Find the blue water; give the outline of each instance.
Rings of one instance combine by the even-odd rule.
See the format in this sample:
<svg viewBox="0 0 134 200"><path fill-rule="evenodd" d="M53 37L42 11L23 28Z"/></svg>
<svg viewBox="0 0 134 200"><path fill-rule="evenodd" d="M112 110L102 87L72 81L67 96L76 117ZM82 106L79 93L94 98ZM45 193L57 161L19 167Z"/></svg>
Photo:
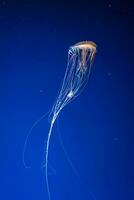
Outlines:
<svg viewBox="0 0 134 200"><path fill-rule="evenodd" d="M49 154L49 181L52 200L130 200L134 199L134 163L133 154L134 150L133 143L134 138L133 121L133 114L134 110L133 103L134 96L133 89L134 82L133 77L133 49L132 12L131 5L120 4L118 1L95 1L91 3L82 1L83 2L72 3L68 1L48 3L41 1L4 1L0 3L0 79L1 119L0 142L0 200L12 200L41 200L48 199L47 195L44 169L41 168L44 147L50 123L48 117L44 118L34 129L29 139L25 155L26 163L32 165L30 170L25 169L22 160L22 155L24 143L29 130L35 121L52 108L54 102L60 89L67 63L67 54L69 46L84 40L92 40L98 45L98 49L90 78L86 87L79 97L69 104L60 114L58 121L58 126L55 124L52 135ZM67 153L63 150L63 143ZM68 154L69 158L65 155Z"/></svg>

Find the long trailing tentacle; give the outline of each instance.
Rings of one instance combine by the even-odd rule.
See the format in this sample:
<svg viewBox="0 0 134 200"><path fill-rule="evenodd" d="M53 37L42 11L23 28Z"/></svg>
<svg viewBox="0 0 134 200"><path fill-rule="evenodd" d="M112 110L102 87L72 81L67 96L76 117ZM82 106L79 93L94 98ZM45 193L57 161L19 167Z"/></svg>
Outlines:
<svg viewBox="0 0 134 200"><path fill-rule="evenodd" d="M93 198L91 199L96 200L96 198L94 194L92 194L94 193L90 191L87 183L83 179L80 175L74 164L71 159L66 149L61 137L61 133L59 124L59 120L58 119L56 124L57 126L58 135L60 144L66 158L68 163L69 163L69 164L75 175L79 181L85 188L90 199Z"/></svg>
<svg viewBox="0 0 134 200"><path fill-rule="evenodd" d="M29 139L33 130L38 124L39 123L50 113L50 110L48 111L44 114L38 119L34 122L32 126L28 132L24 143L22 154L22 160L23 164L26 169L30 169L31 167L31 165L26 164L25 159L25 155L28 142Z"/></svg>
<svg viewBox="0 0 134 200"><path fill-rule="evenodd" d="M45 162L45 172L46 182L48 197L48 199L51 200L51 196L49 187L48 174L48 160L49 148L51 136L54 124L56 119L55 115L54 115L51 122L48 134L46 146Z"/></svg>

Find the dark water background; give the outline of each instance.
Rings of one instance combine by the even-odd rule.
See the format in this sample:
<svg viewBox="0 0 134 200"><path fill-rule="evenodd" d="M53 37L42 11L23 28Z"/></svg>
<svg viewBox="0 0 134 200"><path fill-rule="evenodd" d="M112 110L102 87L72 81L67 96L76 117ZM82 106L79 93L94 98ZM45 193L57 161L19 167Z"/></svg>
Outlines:
<svg viewBox="0 0 134 200"><path fill-rule="evenodd" d="M134 99L134 95L133 40L133 5L128 1L124 3L123 1L73 1L33 1L28 0L20 1L4 0L0 2L0 91L1 109L0 152L0 200L26 200L30 199L35 200L48 200L47 196L44 171L39 168L42 160L44 142L46 138L49 125L48 117L41 121L34 129L28 144L26 154L26 163L32 163L32 170L26 170L23 165L22 160L22 154L24 142L29 129L35 121L51 108L60 88L66 67L67 59L67 54L69 46L83 40L93 40L98 46L98 50L89 82L84 91L76 100L66 107L60 115L58 120L60 133L55 125L50 146L49 159L50 163L49 174L49 178L52 200L93 200L92 193L96 198L96 200L134 200L134 135L133 120L134 108L133 103ZM59 137L61 137L63 143L70 158L84 183L83 185L69 164L64 153Z"/></svg>

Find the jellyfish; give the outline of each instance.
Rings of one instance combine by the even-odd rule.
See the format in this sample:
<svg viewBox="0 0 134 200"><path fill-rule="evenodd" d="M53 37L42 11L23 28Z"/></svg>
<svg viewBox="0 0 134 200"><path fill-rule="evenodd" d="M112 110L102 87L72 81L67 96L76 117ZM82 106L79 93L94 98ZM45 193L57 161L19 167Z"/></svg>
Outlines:
<svg viewBox="0 0 134 200"><path fill-rule="evenodd" d="M49 183L48 176L48 160L50 143L53 127L58 116L64 107L77 97L82 92L88 81L92 66L96 51L96 47L97 47L95 43L90 41L84 41L77 43L70 47L68 51L68 61L66 70L62 85L59 93L58 96L55 101L50 114L50 127L48 133L46 144L45 155L44 161L45 171L46 184L48 196L48 199L50 200L51 198Z"/></svg>

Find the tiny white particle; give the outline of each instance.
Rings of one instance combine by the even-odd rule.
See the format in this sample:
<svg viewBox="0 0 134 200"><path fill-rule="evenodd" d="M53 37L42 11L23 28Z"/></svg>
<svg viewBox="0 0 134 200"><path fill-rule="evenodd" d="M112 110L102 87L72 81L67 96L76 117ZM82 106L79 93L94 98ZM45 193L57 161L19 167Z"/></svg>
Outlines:
<svg viewBox="0 0 134 200"><path fill-rule="evenodd" d="M108 4L108 7L111 8L113 6L110 4Z"/></svg>
<svg viewBox="0 0 134 200"><path fill-rule="evenodd" d="M73 96L73 92L71 91L70 91L67 96L70 98Z"/></svg>
<svg viewBox="0 0 134 200"><path fill-rule="evenodd" d="M44 92L41 88L40 91L40 93L43 93Z"/></svg>

